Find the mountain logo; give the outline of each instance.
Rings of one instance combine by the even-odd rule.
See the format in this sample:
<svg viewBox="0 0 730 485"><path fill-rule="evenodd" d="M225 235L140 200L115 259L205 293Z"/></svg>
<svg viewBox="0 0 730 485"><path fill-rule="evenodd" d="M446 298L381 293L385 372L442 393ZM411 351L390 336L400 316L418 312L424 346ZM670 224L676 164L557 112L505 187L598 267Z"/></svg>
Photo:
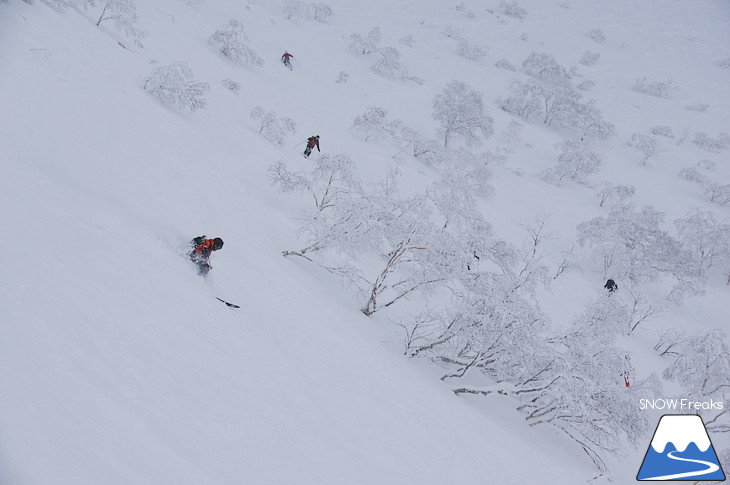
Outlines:
<svg viewBox="0 0 730 485"><path fill-rule="evenodd" d="M674 480L681 481L725 481L725 476L700 415L664 415L660 420L636 478L640 481Z"/></svg>

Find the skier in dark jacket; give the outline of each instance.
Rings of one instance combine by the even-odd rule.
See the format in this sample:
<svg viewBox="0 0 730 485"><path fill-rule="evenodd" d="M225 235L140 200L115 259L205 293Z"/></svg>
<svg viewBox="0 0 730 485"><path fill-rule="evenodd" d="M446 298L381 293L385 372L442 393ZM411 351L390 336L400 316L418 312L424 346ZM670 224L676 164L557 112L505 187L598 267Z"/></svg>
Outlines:
<svg viewBox="0 0 730 485"><path fill-rule="evenodd" d="M281 59L285 66L292 70L292 66L290 60L290 59L294 57L292 54L288 53L288 51L284 51L286 52L282 55Z"/></svg>
<svg viewBox="0 0 730 485"><path fill-rule="evenodd" d="M611 293L617 290L618 290L618 286L613 279L608 279L604 287L605 288Z"/></svg>
<svg viewBox="0 0 730 485"><path fill-rule="evenodd" d="M191 242L192 248L189 254L191 260L198 265L199 270L199 274L205 276L213 268L210 264L210 257L213 251L220 250L223 246L223 240L218 237L211 239L209 239L205 235L194 238Z"/></svg>
<svg viewBox="0 0 730 485"><path fill-rule="evenodd" d="M311 153L315 145L319 153L320 149L319 142L319 135L309 137L307 141L307 145L304 152L305 157L308 157Z"/></svg>

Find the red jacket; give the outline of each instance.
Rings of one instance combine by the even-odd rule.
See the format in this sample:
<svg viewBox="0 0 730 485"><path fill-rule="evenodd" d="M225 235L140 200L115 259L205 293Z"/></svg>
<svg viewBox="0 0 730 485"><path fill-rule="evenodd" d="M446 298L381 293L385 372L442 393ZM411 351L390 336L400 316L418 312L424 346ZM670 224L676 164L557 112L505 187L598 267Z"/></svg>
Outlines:
<svg viewBox="0 0 730 485"><path fill-rule="evenodd" d="M203 256L207 261L215 247L215 243L214 239L207 239L202 243L194 248L194 252Z"/></svg>
<svg viewBox="0 0 730 485"><path fill-rule="evenodd" d="M287 52L281 56L283 60L288 60L290 58L295 57Z"/></svg>

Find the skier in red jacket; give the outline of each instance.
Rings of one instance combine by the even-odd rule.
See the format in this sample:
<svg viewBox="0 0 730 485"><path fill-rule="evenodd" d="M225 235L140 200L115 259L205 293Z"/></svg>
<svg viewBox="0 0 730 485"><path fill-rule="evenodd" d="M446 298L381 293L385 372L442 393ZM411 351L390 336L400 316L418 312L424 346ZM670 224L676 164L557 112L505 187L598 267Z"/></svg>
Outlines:
<svg viewBox="0 0 730 485"><path fill-rule="evenodd" d="M205 276L213 268L210 264L210 257L213 251L220 250L223 246L223 240L218 237L211 239L209 239L205 235L194 238L191 242L192 248L189 254L191 260L198 265L199 270L199 274Z"/></svg>
<svg viewBox="0 0 730 485"><path fill-rule="evenodd" d="M290 59L294 57L292 54L288 53L288 51L285 51L281 58L285 66L292 70L292 66L290 60Z"/></svg>

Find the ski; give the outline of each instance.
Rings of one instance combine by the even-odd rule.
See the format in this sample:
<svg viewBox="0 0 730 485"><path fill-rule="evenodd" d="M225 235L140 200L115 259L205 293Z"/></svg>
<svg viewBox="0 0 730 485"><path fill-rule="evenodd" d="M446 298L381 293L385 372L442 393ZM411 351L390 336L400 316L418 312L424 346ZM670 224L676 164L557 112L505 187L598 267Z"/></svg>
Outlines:
<svg viewBox="0 0 730 485"><path fill-rule="evenodd" d="M216 297L216 299L222 302L228 306L228 307L235 308L239 308L241 307L237 305L226 301L220 298Z"/></svg>

